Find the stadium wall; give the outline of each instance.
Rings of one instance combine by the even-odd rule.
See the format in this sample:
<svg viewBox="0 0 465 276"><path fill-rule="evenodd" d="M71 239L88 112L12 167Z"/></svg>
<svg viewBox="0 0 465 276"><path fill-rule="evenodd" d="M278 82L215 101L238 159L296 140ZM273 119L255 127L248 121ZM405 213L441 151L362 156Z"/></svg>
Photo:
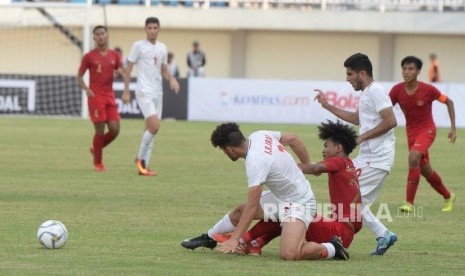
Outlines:
<svg viewBox="0 0 465 276"><path fill-rule="evenodd" d="M365 52L373 59L375 79L386 81L396 81L401 79L399 63L402 57L412 54L421 57L427 66L430 52L437 53L441 62L443 79L448 82L464 82L462 70L465 59L463 48L465 44L465 16L461 13L398 12L386 13L367 11L332 12L291 10L199 9L160 7L148 8L127 6L119 7L110 5L106 7L93 6L90 13L91 25L103 24L109 26L111 47L121 46L126 54L135 40L144 38L143 23L146 16L157 16L161 19L162 31L159 37L175 54L183 76L188 72L185 60L193 39L199 40L207 55L207 76L219 78L237 77L242 78L330 80L340 80L344 78L342 63L347 56L355 52ZM4 29L1 25L19 14L8 12L2 7L0 14L0 30L2 62L0 66L0 74L44 74L75 75L81 55L80 50L54 28L29 26L30 21L24 20L14 29ZM62 20L67 25L76 26L82 23L70 16ZM427 70L423 70L420 78L425 80ZM82 30L77 28L73 31L80 37Z"/></svg>

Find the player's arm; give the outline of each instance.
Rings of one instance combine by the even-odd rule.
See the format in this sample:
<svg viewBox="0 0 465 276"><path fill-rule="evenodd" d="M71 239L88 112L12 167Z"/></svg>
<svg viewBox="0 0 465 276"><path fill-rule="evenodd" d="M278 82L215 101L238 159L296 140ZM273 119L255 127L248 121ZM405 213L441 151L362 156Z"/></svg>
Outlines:
<svg viewBox="0 0 465 276"><path fill-rule="evenodd" d="M188 53L187 58L187 64L190 69L193 69L193 67L190 60L189 55Z"/></svg>
<svg viewBox="0 0 465 276"><path fill-rule="evenodd" d="M359 117L358 110L355 112L347 111L339 108L335 106L329 104L327 101L325 93L320 89L316 89L314 90L318 93L315 97L314 100L316 100L320 103L322 107L335 115L341 119L355 125L359 125Z"/></svg>
<svg viewBox="0 0 465 276"><path fill-rule="evenodd" d="M171 75L169 72L166 64L162 64L161 68L162 70L162 75L169 83L170 87L176 94L179 93L180 86L175 77L171 76Z"/></svg>
<svg viewBox="0 0 465 276"><path fill-rule="evenodd" d="M220 245L218 250L223 253L231 253L236 252L236 249L239 243L239 238L246 232L256 215L260 208L260 202L261 194L263 189L261 185L257 185L249 188L248 193L248 200L245 205L238 224L235 230L232 234L229 240Z"/></svg>
<svg viewBox="0 0 465 276"><path fill-rule="evenodd" d="M360 135L357 139L357 144L361 144L362 142L379 136L382 135L387 132L391 129L397 126L397 122L392 107L389 107L382 109L379 113L382 118L382 122L374 128Z"/></svg>
<svg viewBox="0 0 465 276"><path fill-rule="evenodd" d="M281 136L280 143L285 146L289 146L300 160L302 164L306 164L310 163L310 160L308 151L304 143L300 137L298 135L294 134L286 133L282 133Z"/></svg>
<svg viewBox="0 0 465 276"><path fill-rule="evenodd" d="M124 90L122 96L122 101L125 103L129 103L131 99L130 91L129 90L129 86L131 78L131 75L134 64L133 62L128 61L127 64L126 69L124 73Z"/></svg>
<svg viewBox="0 0 465 276"><path fill-rule="evenodd" d="M206 62L206 57L204 52L201 66L205 66Z"/></svg>
<svg viewBox="0 0 465 276"><path fill-rule="evenodd" d="M304 164L301 164L299 165L303 173L306 174L321 175L319 174L324 173L328 172L327 169L326 164L322 162L318 163Z"/></svg>
<svg viewBox="0 0 465 276"><path fill-rule="evenodd" d="M78 71L77 78L78 84L81 89L85 91L86 95L89 97L94 97L94 93L93 92L86 84L83 78L84 73L85 73L88 68L87 61L87 56L86 56L82 59L80 67Z"/></svg>
<svg viewBox="0 0 465 276"><path fill-rule="evenodd" d="M449 137L451 143L455 143L456 138L456 134L455 115L455 110L453 101L448 97L445 95L441 94L441 95L438 100L443 103L446 104L448 111L449 116L451 125L450 129L448 133L448 139Z"/></svg>

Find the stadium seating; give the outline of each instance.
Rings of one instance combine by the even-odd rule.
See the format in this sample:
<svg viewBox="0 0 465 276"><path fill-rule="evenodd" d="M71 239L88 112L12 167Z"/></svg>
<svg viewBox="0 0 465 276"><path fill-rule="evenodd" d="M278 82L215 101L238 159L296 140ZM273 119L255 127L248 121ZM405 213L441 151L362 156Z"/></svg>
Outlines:
<svg viewBox="0 0 465 276"><path fill-rule="evenodd" d="M179 6L192 7L229 7L252 8L303 8L321 10L331 10L335 11L354 10L377 10L383 12L395 11L404 12L427 11L449 12L458 11L465 11L465 0L444 0L440 1L434 0L343 0L210 0L209 3L203 0L186 0L182 1L174 0L149 0L150 5L156 5L160 4L173 7ZM91 0L95 4L145 5L146 0ZM86 0L10 0L13 2L57 2L86 3Z"/></svg>

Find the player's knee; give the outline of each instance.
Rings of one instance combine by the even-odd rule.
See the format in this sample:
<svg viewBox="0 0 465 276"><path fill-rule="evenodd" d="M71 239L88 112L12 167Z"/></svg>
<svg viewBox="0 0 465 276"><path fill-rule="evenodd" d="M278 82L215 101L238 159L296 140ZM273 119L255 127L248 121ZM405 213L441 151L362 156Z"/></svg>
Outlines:
<svg viewBox="0 0 465 276"><path fill-rule="evenodd" d="M299 260L300 258L300 253L295 250L285 249L281 249L280 252L280 257L284 260Z"/></svg>
<svg viewBox="0 0 465 276"><path fill-rule="evenodd" d="M420 152L416 151L410 151L408 158L409 166L411 167L415 167L419 166L420 161L422 156Z"/></svg>
<svg viewBox="0 0 465 276"><path fill-rule="evenodd" d="M147 128L150 133L154 135L157 134L158 130L159 132L159 126L158 124L156 125L151 125Z"/></svg>

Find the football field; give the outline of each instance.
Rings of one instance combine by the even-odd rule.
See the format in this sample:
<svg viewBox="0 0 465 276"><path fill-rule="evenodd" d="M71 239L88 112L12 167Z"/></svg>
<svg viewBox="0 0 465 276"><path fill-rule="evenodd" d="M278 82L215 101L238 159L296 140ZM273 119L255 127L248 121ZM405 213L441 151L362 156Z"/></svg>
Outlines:
<svg viewBox="0 0 465 276"><path fill-rule="evenodd" d="M357 234L349 250L351 259L347 261L282 261L279 256L278 238L264 248L262 257L219 254L216 250L200 248L192 252L180 247L181 240L203 234L219 219L236 205L246 200L247 186L243 159L233 162L219 150L212 147L209 138L216 123L164 121L156 138L151 167L160 174L156 177L142 177L137 175L134 161L143 129L143 120L123 120L120 135L104 152L105 173L94 173L89 149L94 129L87 119L20 118L0 116L0 275L7 275L441 275L463 275L465 268L465 209L464 128L457 131L457 141L454 146L447 141L447 129L440 129L430 154L433 167L439 172L448 188L458 195L452 213L441 213L443 199L422 178L416 197L417 212L415 217L406 217L396 209L405 201L405 185L407 170L407 151L404 128L396 128L396 163L372 211L376 214L379 203L388 208L381 208L384 216L393 220L381 220L398 235L399 240L383 257L371 257L369 253L375 248L375 236L364 228ZM321 160L322 142L318 140L316 126L300 125L241 124L241 129L246 135L256 130L265 129L297 133L302 137L309 150L312 162ZM69 240L64 248L55 250L42 249L36 238L37 228L43 222L50 219L61 220L69 230ZM328 202L327 175L318 177L307 176L319 203ZM357 150L350 157L356 157Z"/></svg>

